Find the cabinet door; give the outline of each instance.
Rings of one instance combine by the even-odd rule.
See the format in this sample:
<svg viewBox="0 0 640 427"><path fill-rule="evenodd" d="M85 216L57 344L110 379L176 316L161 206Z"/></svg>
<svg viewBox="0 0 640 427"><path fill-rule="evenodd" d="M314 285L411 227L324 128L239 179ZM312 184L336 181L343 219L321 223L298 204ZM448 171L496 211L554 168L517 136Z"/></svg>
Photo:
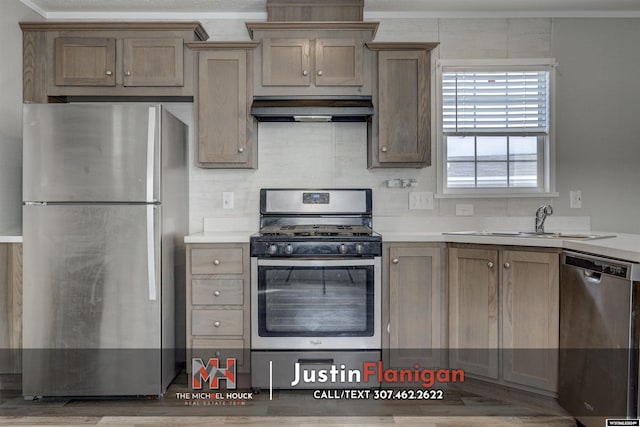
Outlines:
<svg viewBox="0 0 640 427"><path fill-rule="evenodd" d="M467 373L479 375L494 379L498 379L498 311L499 307L498 296L498 250L449 248L449 291L450 363L451 367L464 369Z"/></svg>
<svg viewBox="0 0 640 427"><path fill-rule="evenodd" d="M199 52L199 61L197 107L198 152L197 157L199 163L206 167L251 167L253 155L252 145L247 142L255 136L247 128L253 124L253 118L248 115L248 103L249 93L247 67L247 55L245 50L217 50Z"/></svg>
<svg viewBox="0 0 640 427"><path fill-rule="evenodd" d="M503 360L502 371L504 380L553 392L557 390L557 351L559 344L559 257L558 253L517 251L505 250L503 254L502 302L502 334Z"/></svg>
<svg viewBox="0 0 640 427"><path fill-rule="evenodd" d="M60 86L116 86L115 68L116 60L115 38L89 38L57 37L55 41L55 85Z"/></svg>
<svg viewBox="0 0 640 427"><path fill-rule="evenodd" d="M262 77L264 86L309 86L311 73L309 57L310 41L307 39L277 39L265 38L262 43L263 45L263 55L262 60L263 70Z"/></svg>
<svg viewBox="0 0 640 427"><path fill-rule="evenodd" d="M428 54L423 50L417 51L379 51L378 56L378 98L377 102L378 132L377 156L380 164L391 163L407 163L415 166L429 166L431 157L429 135L429 93Z"/></svg>
<svg viewBox="0 0 640 427"><path fill-rule="evenodd" d="M183 86L184 82L183 77L183 39L179 38L158 39L148 38L144 39L123 39L123 86Z"/></svg>
<svg viewBox="0 0 640 427"><path fill-rule="evenodd" d="M363 44L362 40L350 39L317 39L315 43L315 53L316 59L315 74L315 84L318 86L362 86L363 78Z"/></svg>
<svg viewBox="0 0 640 427"><path fill-rule="evenodd" d="M395 367L412 367L416 364L432 367L441 366L441 325L442 307L441 300L440 249L432 247L391 247L389 251L390 259L389 269L390 279L390 366Z"/></svg>

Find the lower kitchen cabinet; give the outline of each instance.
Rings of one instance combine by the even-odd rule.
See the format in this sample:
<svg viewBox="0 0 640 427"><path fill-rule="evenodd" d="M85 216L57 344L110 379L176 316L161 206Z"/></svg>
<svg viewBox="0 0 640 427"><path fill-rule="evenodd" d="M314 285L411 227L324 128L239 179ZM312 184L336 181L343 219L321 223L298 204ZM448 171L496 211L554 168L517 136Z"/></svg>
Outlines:
<svg viewBox="0 0 640 427"><path fill-rule="evenodd" d="M22 347L22 243L1 243L0 248L0 349L3 353L0 358L0 374L17 374L21 372L21 357L19 351ZM0 380L0 391L4 382ZM8 349L16 351L4 352Z"/></svg>
<svg viewBox="0 0 640 427"><path fill-rule="evenodd" d="M450 367L464 369L466 374L505 385L545 394L552 395L557 392L557 354L559 335L559 253L555 250L521 250L491 246L475 247L463 245L449 248L449 327Z"/></svg>
<svg viewBox="0 0 640 427"><path fill-rule="evenodd" d="M388 243L383 246L383 327L383 358L386 366L392 368L413 368L417 363L422 367L442 367L446 361L443 357L445 345L444 321L446 312L444 285L444 246L436 244L418 243Z"/></svg>
<svg viewBox="0 0 640 427"><path fill-rule="evenodd" d="M249 344L250 331L249 290L249 244L188 244L187 249L187 279L186 294L187 316L186 320L187 330L187 372L191 372L191 357L198 357L206 361L210 358L218 358L222 366L226 365L226 358L236 358L237 373L248 373L250 369Z"/></svg>

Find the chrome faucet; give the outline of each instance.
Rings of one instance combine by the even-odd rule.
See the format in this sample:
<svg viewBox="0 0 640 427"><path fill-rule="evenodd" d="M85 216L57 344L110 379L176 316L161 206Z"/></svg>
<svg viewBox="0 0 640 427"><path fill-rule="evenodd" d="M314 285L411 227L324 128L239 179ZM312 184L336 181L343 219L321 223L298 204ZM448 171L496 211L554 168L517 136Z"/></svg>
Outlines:
<svg viewBox="0 0 640 427"><path fill-rule="evenodd" d="M546 204L539 207L536 212L535 217L535 233L544 233L544 224L545 220L548 216L553 214L553 209L551 205Z"/></svg>

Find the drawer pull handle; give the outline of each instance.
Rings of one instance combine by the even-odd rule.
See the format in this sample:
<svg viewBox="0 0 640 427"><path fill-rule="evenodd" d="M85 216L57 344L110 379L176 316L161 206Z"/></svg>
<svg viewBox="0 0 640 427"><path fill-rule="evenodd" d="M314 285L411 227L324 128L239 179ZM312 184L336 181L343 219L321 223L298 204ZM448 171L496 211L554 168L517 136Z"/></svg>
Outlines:
<svg viewBox="0 0 640 427"><path fill-rule="evenodd" d="M213 327L218 327L222 324L218 321L215 321L213 325L215 326Z"/></svg>
<svg viewBox="0 0 640 427"><path fill-rule="evenodd" d="M302 74L304 75L302 76L307 76L308 75L308 71L307 70L303 70Z"/></svg>
<svg viewBox="0 0 640 427"><path fill-rule="evenodd" d="M111 76L113 74L111 70L106 70L105 74L108 76Z"/></svg>
<svg viewBox="0 0 640 427"><path fill-rule="evenodd" d="M397 264L399 263L399 259L398 258L394 258L392 261L393 264Z"/></svg>
<svg viewBox="0 0 640 427"><path fill-rule="evenodd" d="M219 295L220 297L220 291L217 290L213 292L214 296L218 297Z"/></svg>
<svg viewBox="0 0 640 427"><path fill-rule="evenodd" d="M219 265L220 263L221 262L217 259L216 258L213 262L214 265Z"/></svg>
<svg viewBox="0 0 640 427"><path fill-rule="evenodd" d="M388 151L387 147L382 147L381 150L382 152L386 153Z"/></svg>

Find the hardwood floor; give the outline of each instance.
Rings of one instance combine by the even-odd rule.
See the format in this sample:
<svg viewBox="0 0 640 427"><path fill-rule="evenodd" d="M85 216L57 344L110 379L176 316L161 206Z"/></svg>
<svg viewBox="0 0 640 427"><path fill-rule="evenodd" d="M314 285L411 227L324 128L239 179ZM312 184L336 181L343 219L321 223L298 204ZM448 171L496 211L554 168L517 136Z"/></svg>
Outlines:
<svg viewBox="0 0 640 427"><path fill-rule="evenodd" d="M218 425L235 426L302 426L306 427L356 426L461 427L472 426L524 427L528 426L573 427L576 422L550 399L471 381L460 387L446 388L444 400L435 401L408 401L364 399L358 400L314 399L312 391L274 391L271 401L268 391L251 395L250 399L226 399L226 390L221 390L223 398L196 399L180 394L194 392L189 388L187 375L182 373L162 398L110 399L60 399L48 398L25 402L19 390L0 390L0 426L152 426L161 427ZM232 392L252 393L251 389L239 389Z"/></svg>

